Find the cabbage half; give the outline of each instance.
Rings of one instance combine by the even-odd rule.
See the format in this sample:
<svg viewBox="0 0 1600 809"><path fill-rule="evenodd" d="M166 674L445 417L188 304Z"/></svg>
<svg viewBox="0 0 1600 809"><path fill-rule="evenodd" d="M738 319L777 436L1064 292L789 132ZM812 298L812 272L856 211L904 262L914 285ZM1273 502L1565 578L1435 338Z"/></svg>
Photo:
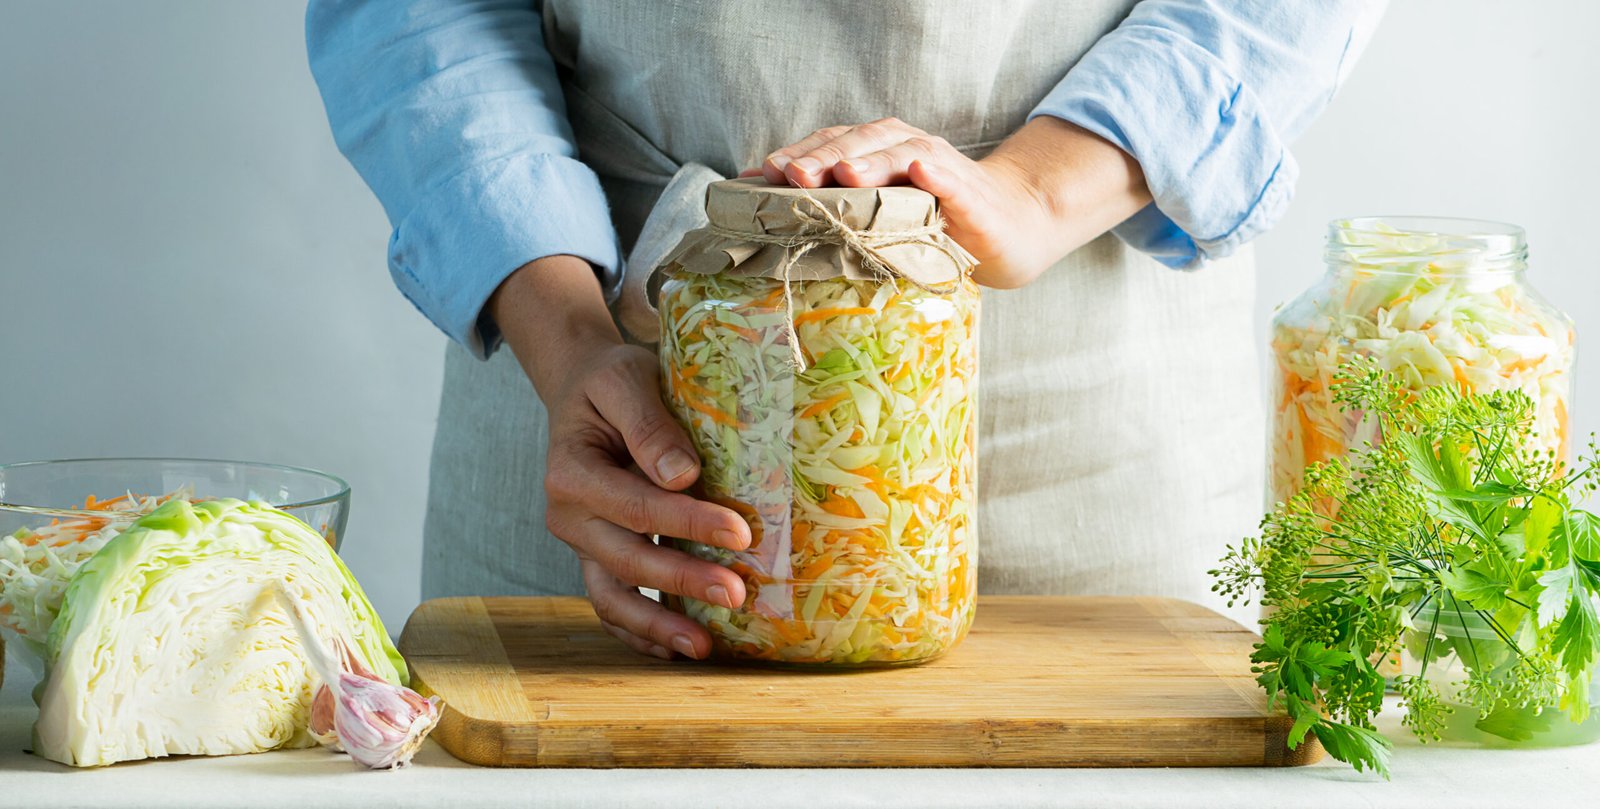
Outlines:
<svg viewBox="0 0 1600 809"><path fill-rule="evenodd" d="M259 503L219 500L194 503L175 499L133 524L93 556L74 575L47 642L48 677L37 696L41 712L33 736L37 754L76 767L171 755L224 755L315 745L307 729L315 677L291 623L271 592L276 583L301 604L325 636L342 638L375 674L398 685L407 679L404 663L358 584L320 535L292 516Z"/></svg>

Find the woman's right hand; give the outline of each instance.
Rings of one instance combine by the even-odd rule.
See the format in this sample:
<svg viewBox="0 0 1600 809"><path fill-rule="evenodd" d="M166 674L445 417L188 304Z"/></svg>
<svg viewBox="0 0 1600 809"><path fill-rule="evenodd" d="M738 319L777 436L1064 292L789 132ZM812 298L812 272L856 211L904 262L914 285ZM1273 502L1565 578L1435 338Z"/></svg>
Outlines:
<svg viewBox="0 0 1600 809"><path fill-rule="evenodd" d="M577 552L590 601L606 630L637 651L670 659L673 651L698 659L710 653L711 639L705 628L638 592L641 586L733 608L744 602L743 579L726 568L652 541L652 534L671 536L738 551L750 545L749 525L736 512L682 493L697 480L700 469L692 443L660 399L657 358L648 350L623 343L605 307L592 268L580 258L557 256L531 262L506 279L489 303L490 312L548 408L550 437L545 484L548 529Z"/></svg>

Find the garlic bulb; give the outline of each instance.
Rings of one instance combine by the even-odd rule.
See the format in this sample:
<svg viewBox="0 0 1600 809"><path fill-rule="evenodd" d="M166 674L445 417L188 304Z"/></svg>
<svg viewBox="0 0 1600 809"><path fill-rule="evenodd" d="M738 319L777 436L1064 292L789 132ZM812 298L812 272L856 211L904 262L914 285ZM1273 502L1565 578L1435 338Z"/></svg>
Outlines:
<svg viewBox="0 0 1600 809"><path fill-rule="evenodd" d="M333 640L338 654L337 660L293 599L279 588L277 593L299 635L308 658L322 682L314 694L309 731L323 744L344 751L359 763L374 769L396 768L408 765L429 732L439 723L442 703L437 697L425 698L408 688L389 683L370 671L339 637Z"/></svg>

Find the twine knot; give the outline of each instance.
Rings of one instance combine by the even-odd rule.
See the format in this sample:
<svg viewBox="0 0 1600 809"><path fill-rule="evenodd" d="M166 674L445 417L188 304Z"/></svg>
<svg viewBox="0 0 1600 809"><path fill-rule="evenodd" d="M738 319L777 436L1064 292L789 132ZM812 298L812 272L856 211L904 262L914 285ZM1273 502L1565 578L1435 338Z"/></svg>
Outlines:
<svg viewBox="0 0 1600 809"><path fill-rule="evenodd" d="M839 214L801 188L801 199L796 200L789 206L794 219L802 223L802 229L795 234L779 235L729 229L711 223L704 228L709 232L725 238L758 244L782 246L790 250L780 270L784 288L786 337L792 350L794 364L801 370L807 367L794 322L791 272L794 265L818 245L837 244L857 255L864 269L891 285L901 280L932 294L947 295L959 289L964 275L942 285L927 284L905 275L883 256L882 250L900 245L917 244L931 247L945 254L955 266L970 269L976 262L972 256L949 240L941 238L944 223L941 217L925 227L898 231L882 231L854 228ZM802 207L802 203L809 203L810 210Z"/></svg>

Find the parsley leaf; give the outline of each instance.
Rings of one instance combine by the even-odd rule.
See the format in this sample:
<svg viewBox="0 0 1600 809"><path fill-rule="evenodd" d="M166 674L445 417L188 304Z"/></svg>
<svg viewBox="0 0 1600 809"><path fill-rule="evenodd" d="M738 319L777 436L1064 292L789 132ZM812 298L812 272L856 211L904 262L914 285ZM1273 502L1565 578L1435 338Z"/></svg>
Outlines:
<svg viewBox="0 0 1600 809"><path fill-rule="evenodd" d="M1600 561L1600 517L1588 512L1574 511L1567 518L1565 525L1565 532L1569 542L1570 552L1579 559L1593 562Z"/></svg>
<svg viewBox="0 0 1600 809"><path fill-rule="evenodd" d="M1287 747L1292 750L1297 748L1304 740L1307 734L1315 724L1322 720L1314 705L1309 706L1298 699L1291 696L1288 700L1288 713L1293 719L1293 723L1287 737Z"/></svg>
<svg viewBox="0 0 1600 809"><path fill-rule="evenodd" d="M1370 768L1388 780L1390 776L1389 764L1392 750L1392 743L1376 731L1352 725L1323 721L1315 725L1314 733L1331 757L1347 763L1359 772Z"/></svg>
<svg viewBox="0 0 1600 809"><path fill-rule="evenodd" d="M1577 677L1589 668L1600 651L1600 624L1597 620L1595 608L1586 588L1578 587L1573 589L1566 615L1557 626L1551 644L1552 651L1559 656L1563 670L1573 677Z"/></svg>
<svg viewBox="0 0 1600 809"><path fill-rule="evenodd" d="M1543 589L1538 596L1537 611L1537 626L1547 627L1564 617L1567 613L1571 601L1573 586L1577 579L1577 570L1572 564L1545 572L1538 580Z"/></svg>
<svg viewBox="0 0 1600 809"><path fill-rule="evenodd" d="M1457 599L1468 603L1479 610L1492 611L1500 609L1508 603L1506 592L1508 588L1505 582L1495 580L1473 566L1462 566L1439 570L1439 578Z"/></svg>
<svg viewBox="0 0 1600 809"><path fill-rule="evenodd" d="M1524 542L1524 552L1530 554L1540 554L1545 550L1555 529L1562 521L1562 504L1557 500L1541 495L1533 498L1522 526L1522 534Z"/></svg>
<svg viewBox="0 0 1600 809"><path fill-rule="evenodd" d="M1456 527L1470 532L1482 538L1489 538L1489 532L1482 524L1471 502L1456 497L1451 494L1465 487L1465 483L1451 467L1437 455L1428 439L1419 435L1402 434L1390 438L1405 450L1409 469L1414 477L1423 487L1420 492L1424 502L1432 515Z"/></svg>

